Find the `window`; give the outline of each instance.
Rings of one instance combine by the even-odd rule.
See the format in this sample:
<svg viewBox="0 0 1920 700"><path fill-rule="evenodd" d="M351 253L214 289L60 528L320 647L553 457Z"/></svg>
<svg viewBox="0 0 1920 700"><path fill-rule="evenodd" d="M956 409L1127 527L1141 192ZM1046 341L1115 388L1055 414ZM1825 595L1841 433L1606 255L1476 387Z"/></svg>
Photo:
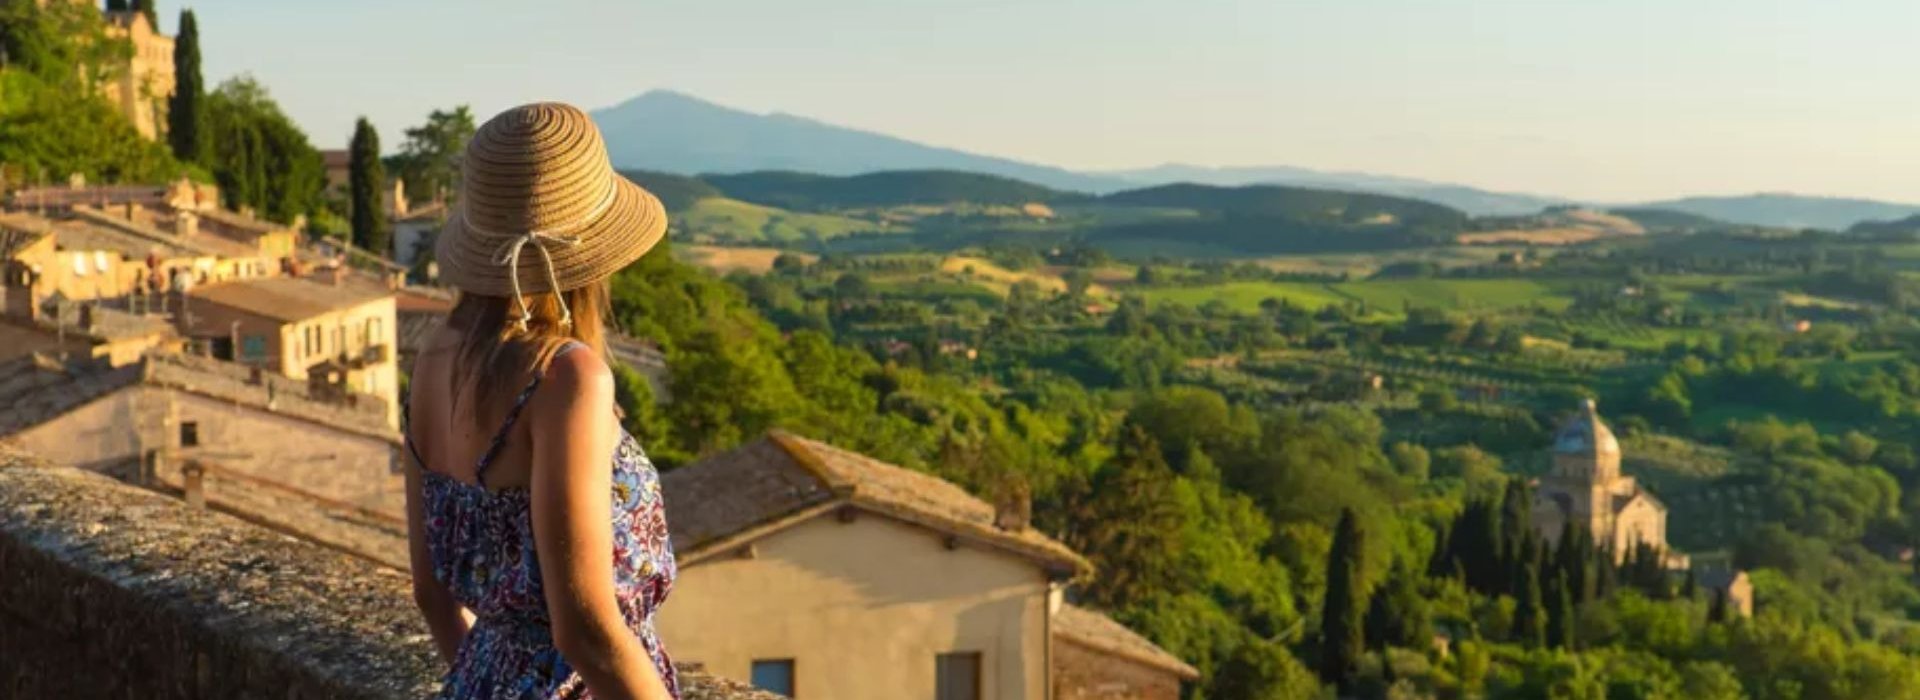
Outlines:
<svg viewBox="0 0 1920 700"><path fill-rule="evenodd" d="M244 360L260 360L265 358L267 354L267 338L262 335L249 335L242 338L242 355Z"/></svg>
<svg viewBox="0 0 1920 700"><path fill-rule="evenodd" d="M957 652L937 655L936 660L936 700L981 700L981 655L977 652Z"/></svg>
<svg viewBox="0 0 1920 700"><path fill-rule="evenodd" d="M179 428L180 444L181 447L194 447L199 445L198 426L197 422L191 421L181 423Z"/></svg>
<svg viewBox="0 0 1920 700"><path fill-rule="evenodd" d="M752 663L751 672L751 682L754 687L790 698L794 697L794 662L791 658L783 660L757 660Z"/></svg>
<svg viewBox="0 0 1920 700"><path fill-rule="evenodd" d="M374 317L367 320L367 330L368 336L367 343L371 345L383 344L383 338L381 334L382 327L380 318Z"/></svg>

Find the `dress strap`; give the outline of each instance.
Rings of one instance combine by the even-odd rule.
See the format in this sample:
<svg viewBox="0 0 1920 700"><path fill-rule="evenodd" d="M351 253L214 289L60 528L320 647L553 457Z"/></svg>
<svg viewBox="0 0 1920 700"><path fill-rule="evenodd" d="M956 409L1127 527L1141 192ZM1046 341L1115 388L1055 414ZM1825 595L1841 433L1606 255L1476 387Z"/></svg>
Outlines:
<svg viewBox="0 0 1920 700"><path fill-rule="evenodd" d="M404 444L419 468L427 469L425 460L419 451L416 442L411 438L410 399L403 395L400 399L402 435Z"/></svg>
<svg viewBox="0 0 1920 700"><path fill-rule="evenodd" d="M545 368L536 372L522 391L517 395L504 420L476 465L475 478L483 487L485 472L504 447L512 429L526 404L544 378ZM550 362L583 345L577 341L570 340L552 355Z"/></svg>

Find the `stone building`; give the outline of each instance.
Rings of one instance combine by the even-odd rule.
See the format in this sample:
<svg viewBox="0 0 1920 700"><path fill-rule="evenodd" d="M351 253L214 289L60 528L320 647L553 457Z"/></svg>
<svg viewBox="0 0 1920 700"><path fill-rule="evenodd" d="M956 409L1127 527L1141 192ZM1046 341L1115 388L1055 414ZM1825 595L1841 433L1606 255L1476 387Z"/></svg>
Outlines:
<svg viewBox="0 0 1920 700"><path fill-rule="evenodd" d="M193 288L176 319L182 334L204 344L213 357L260 366L282 375L377 398L384 402L389 425L398 427L398 375L395 346L397 324L394 292L336 266L307 277L274 277L230 282Z"/></svg>
<svg viewBox="0 0 1920 700"><path fill-rule="evenodd" d="M1685 556L1669 549L1666 535L1667 507L1650 492L1640 487L1634 477L1621 474L1622 453L1617 438L1598 415L1596 403L1590 399L1556 432L1552 449L1552 472L1540 478L1533 493L1532 518L1534 529L1550 542L1557 542L1567 522L1591 532L1597 544L1610 550L1618 561L1638 545L1645 544L1664 554L1668 568L1683 569L1689 565Z"/></svg>
<svg viewBox="0 0 1920 700"><path fill-rule="evenodd" d="M1722 599L1730 613L1739 617L1752 617L1754 604L1754 593L1751 579L1746 571L1727 568L1707 568L1698 572L1697 581L1710 600Z"/></svg>
<svg viewBox="0 0 1920 700"><path fill-rule="evenodd" d="M102 86L103 94L133 125L140 134L149 139L156 139L164 131L168 100L175 93L176 77L174 62L175 40L163 34L139 11L104 12L109 38L127 40L131 45L132 52L127 66L118 79Z"/></svg>
<svg viewBox="0 0 1920 700"><path fill-rule="evenodd" d="M661 478L681 569L679 582L660 619L661 635L680 661L797 697L827 697L846 700L906 698L1176 698L1182 681L1198 677L1192 668L1098 613L1072 608L1062 600L1068 583L1091 569L1077 553L1026 526L1019 507L996 509L942 480L777 431L756 442L668 473Z"/></svg>
<svg viewBox="0 0 1920 700"><path fill-rule="evenodd" d="M58 358L39 353L0 363L0 436L46 458L146 485L181 486L179 469L189 461L237 479L268 483L324 501L399 517L404 508L404 489L396 465L400 437L386 422L385 403L314 391L309 384L227 362L156 350L125 366L104 359Z"/></svg>

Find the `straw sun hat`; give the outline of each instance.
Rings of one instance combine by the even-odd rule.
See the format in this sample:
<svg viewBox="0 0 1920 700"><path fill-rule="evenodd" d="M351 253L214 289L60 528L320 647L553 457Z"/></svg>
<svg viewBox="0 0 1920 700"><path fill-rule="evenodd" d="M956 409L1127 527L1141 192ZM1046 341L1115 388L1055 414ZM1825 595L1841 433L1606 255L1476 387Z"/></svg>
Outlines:
<svg viewBox="0 0 1920 700"><path fill-rule="evenodd" d="M493 296L512 296L519 306L521 329L531 317L523 294L567 291L603 280L639 258L663 238L668 224L665 209L657 198L613 170L600 133L588 115L573 106L556 103L539 103L509 109L479 127L466 149L458 202L438 236L434 252L442 279L464 292ZM570 311L561 301L563 325L572 323Z"/></svg>

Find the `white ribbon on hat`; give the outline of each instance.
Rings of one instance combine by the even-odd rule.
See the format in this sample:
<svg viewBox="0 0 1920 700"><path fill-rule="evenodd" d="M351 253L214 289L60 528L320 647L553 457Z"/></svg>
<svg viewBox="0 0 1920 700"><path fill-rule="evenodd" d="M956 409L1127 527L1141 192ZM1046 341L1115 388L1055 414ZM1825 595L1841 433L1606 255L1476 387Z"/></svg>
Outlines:
<svg viewBox="0 0 1920 700"><path fill-rule="evenodd" d="M549 288L562 312L560 323L563 328L572 326L571 312L561 292L552 256L548 244L571 246L579 245L579 238L556 233L588 225L599 218L617 199L618 184L610 182L605 196L588 214L564 225L535 230L511 238L496 249L492 262L497 265L505 265L509 271L511 286L520 314L516 322L516 330L525 332L532 317L530 309L524 298L519 279L519 259L524 248L530 243L540 252L549 281ZM465 214L463 206L462 217L468 229L495 235L500 234L475 225Z"/></svg>

